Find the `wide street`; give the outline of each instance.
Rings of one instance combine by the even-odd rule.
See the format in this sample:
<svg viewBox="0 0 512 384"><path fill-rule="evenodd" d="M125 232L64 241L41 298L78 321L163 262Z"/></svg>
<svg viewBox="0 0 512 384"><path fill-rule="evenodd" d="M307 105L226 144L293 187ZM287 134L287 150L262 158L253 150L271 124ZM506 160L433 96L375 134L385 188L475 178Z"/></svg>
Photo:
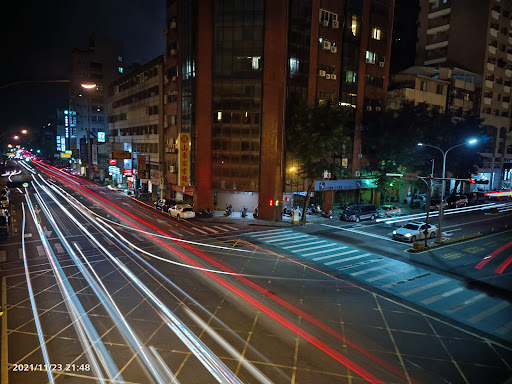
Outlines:
<svg viewBox="0 0 512 384"><path fill-rule="evenodd" d="M31 179L29 187L12 188L10 236L0 244L1 308L0 383L91 383L95 382L168 383L503 383L512 377L511 239L512 204L487 204L470 211L448 211L443 224L444 239L479 233L490 234L439 247L430 247L418 253L407 253L411 245L391 240L391 232L408 221L347 223L338 220L314 219L310 225L301 226L248 219L215 217L206 219L176 220L129 196L41 164L23 165L23 181Z"/></svg>

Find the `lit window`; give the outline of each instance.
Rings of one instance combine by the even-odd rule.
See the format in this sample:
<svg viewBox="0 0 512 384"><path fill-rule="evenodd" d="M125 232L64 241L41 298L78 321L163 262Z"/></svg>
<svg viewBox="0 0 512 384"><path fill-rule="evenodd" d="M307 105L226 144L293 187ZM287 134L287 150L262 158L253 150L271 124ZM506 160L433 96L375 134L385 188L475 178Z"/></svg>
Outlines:
<svg viewBox="0 0 512 384"><path fill-rule="evenodd" d="M119 74L120 72L122 75L123 71L123 67L118 67Z"/></svg>
<svg viewBox="0 0 512 384"><path fill-rule="evenodd" d="M222 113L220 110L217 114L217 120L220 121L222 120Z"/></svg>
<svg viewBox="0 0 512 384"><path fill-rule="evenodd" d="M375 64L376 60L376 53L370 51L366 51L366 62L368 63Z"/></svg>
<svg viewBox="0 0 512 384"><path fill-rule="evenodd" d="M382 36L382 30L380 28L374 27L373 26L371 34L372 38L377 40L381 40Z"/></svg>
<svg viewBox="0 0 512 384"><path fill-rule="evenodd" d="M299 71L299 60L295 58L290 58L289 60L289 64L290 72L293 73L298 73Z"/></svg>
<svg viewBox="0 0 512 384"><path fill-rule="evenodd" d="M259 56L254 56L256 57L252 57L252 69L258 70L259 68L260 70L259 65L259 60L262 58Z"/></svg>
<svg viewBox="0 0 512 384"><path fill-rule="evenodd" d="M118 56L118 61L120 62L124 61L123 60L122 56Z"/></svg>
<svg viewBox="0 0 512 384"><path fill-rule="evenodd" d="M356 15L352 15L352 21L351 26L352 34L355 36L357 36L358 30L358 22L357 17Z"/></svg>

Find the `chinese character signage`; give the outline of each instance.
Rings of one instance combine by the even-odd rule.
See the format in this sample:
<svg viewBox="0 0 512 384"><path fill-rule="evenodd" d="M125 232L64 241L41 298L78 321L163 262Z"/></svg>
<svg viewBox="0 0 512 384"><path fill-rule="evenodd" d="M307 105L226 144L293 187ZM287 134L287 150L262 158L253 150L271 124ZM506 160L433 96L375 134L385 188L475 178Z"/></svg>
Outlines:
<svg viewBox="0 0 512 384"><path fill-rule="evenodd" d="M147 170L146 162L147 164L146 156L144 155L137 155L137 172L139 176L139 178L144 179L146 179L146 168Z"/></svg>
<svg viewBox="0 0 512 384"><path fill-rule="evenodd" d="M179 141L179 161L178 186L190 186L190 153L191 147L189 134L179 134L178 143Z"/></svg>
<svg viewBox="0 0 512 384"><path fill-rule="evenodd" d="M101 143L105 142L105 132L97 132L97 138L99 143Z"/></svg>

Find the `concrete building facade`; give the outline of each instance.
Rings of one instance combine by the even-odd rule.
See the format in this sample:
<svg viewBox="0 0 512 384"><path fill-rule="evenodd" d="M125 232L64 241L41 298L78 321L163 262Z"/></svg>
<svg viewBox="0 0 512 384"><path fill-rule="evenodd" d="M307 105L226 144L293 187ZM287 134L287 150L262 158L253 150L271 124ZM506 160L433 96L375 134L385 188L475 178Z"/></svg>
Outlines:
<svg viewBox="0 0 512 384"><path fill-rule="evenodd" d="M131 190L139 189L145 192L151 192L155 198L164 192L164 149L165 144L163 139L164 83L164 56L159 56L153 60L124 75L109 85L107 102L108 108L108 142L105 146L107 155L112 159L112 152L119 151L128 151L131 155L129 159L118 158L114 157L117 163L111 165L110 178L115 180L119 183L128 185Z"/></svg>
<svg viewBox="0 0 512 384"><path fill-rule="evenodd" d="M489 131L492 141L481 154L484 160L479 167L479 175L490 180L490 189L510 185L510 170L512 166L512 141L510 92L512 84L512 0L421 0L416 64L431 66L456 66L481 75L483 82L479 103L479 115L489 127Z"/></svg>

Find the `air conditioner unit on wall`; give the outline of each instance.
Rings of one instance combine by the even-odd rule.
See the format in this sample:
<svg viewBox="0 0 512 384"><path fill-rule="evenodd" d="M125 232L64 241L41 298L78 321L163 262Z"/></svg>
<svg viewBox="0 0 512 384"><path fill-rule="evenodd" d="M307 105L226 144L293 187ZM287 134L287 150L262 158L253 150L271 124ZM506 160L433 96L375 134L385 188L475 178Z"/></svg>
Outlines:
<svg viewBox="0 0 512 384"><path fill-rule="evenodd" d="M325 20L324 19L323 24L324 27L328 27L329 25L329 20Z"/></svg>
<svg viewBox="0 0 512 384"><path fill-rule="evenodd" d="M338 52L337 51L337 47L336 46L332 46L331 48L331 52L334 53Z"/></svg>
<svg viewBox="0 0 512 384"><path fill-rule="evenodd" d="M339 21L337 20L333 20L332 23L332 28L337 29L339 28Z"/></svg>
<svg viewBox="0 0 512 384"><path fill-rule="evenodd" d="M385 65L383 61L381 61L380 63L379 61L379 66L381 67L385 67L383 66Z"/></svg>
<svg viewBox="0 0 512 384"><path fill-rule="evenodd" d="M322 48L325 50L329 50L330 52L331 48L331 42L326 40L324 40L322 44Z"/></svg>
<svg viewBox="0 0 512 384"><path fill-rule="evenodd" d="M331 74L326 74L325 77L327 80L331 79Z"/></svg>
<svg viewBox="0 0 512 384"><path fill-rule="evenodd" d="M177 167L175 166L169 166L169 172L172 173L176 173L177 169Z"/></svg>
<svg viewBox="0 0 512 384"><path fill-rule="evenodd" d="M335 74L331 74L331 80L336 80L336 75Z"/></svg>
<svg viewBox="0 0 512 384"><path fill-rule="evenodd" d="M324 70L320 70L319 69L318 74L320 77L325 77L326 75L326 71Z"/></svg>

